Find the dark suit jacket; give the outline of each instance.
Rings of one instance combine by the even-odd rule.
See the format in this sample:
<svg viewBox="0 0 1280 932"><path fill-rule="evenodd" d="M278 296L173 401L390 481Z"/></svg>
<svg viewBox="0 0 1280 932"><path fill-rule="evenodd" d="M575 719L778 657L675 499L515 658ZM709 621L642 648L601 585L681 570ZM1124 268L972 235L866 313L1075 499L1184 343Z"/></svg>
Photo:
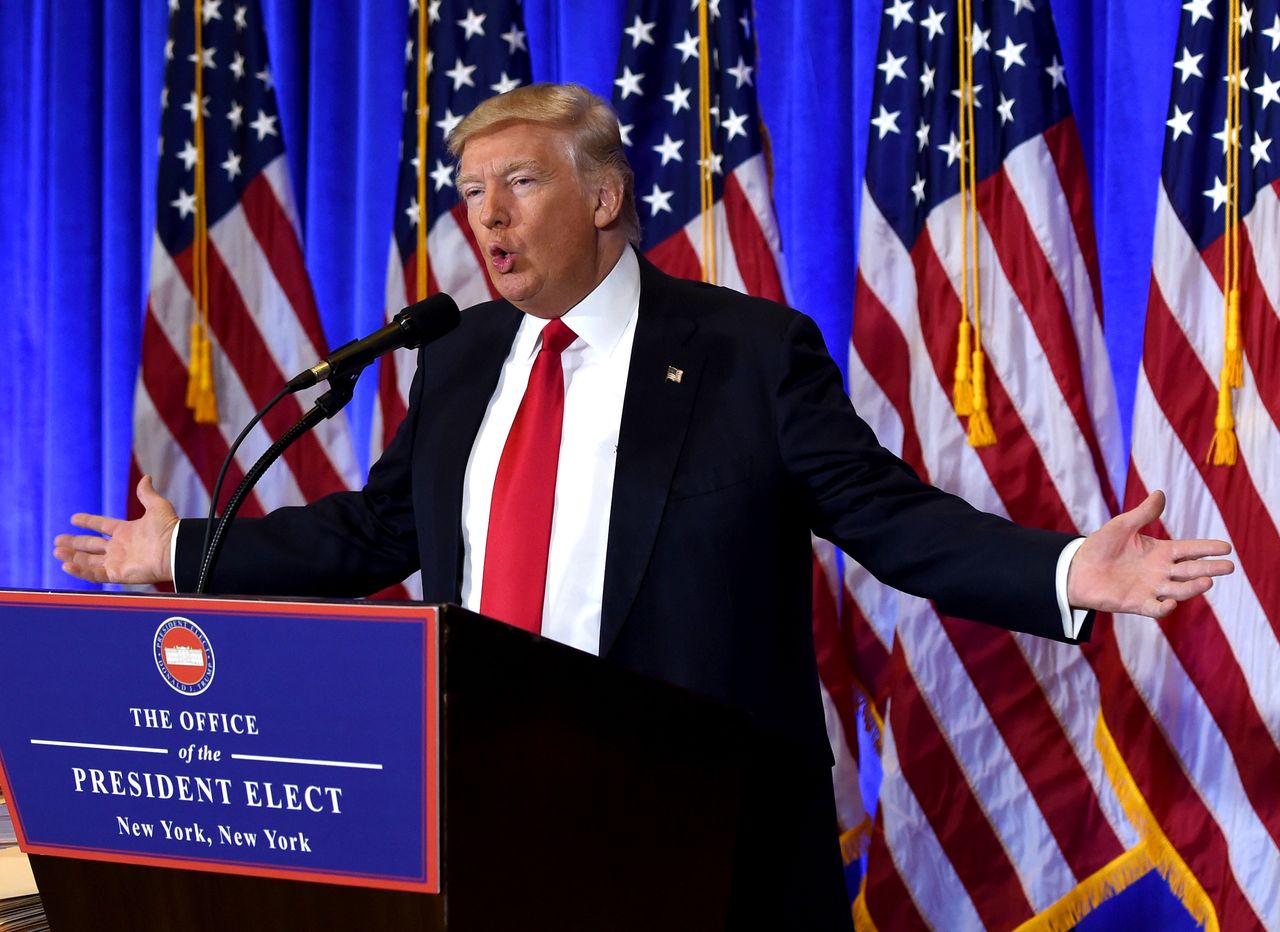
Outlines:
<svg viewBox="0 0 1280 932"><path fill-rule="evenodd" d="M808 618L811 592L810 529L833 541L891 586L935 599L943 612L1063 640L1053 581L1056 559L1069 536L1014 526L920 482L910 468L882 448L848 401L838 372L813 322L792 310L720 288L670 278L642 259L640 310L622 418L603 595L600 653L607 660L719 698L752 713L765 725L823 754L826 746ZM463 477L471 447L522 315L500 300L467 310L457 331L421 350L408 416L361 491L335 495L305 508L282 508L265 519L236 522L209 589L244 594L359 596L380 590L421 566L426 601L457 602L461 583L460 517ZM183 522L177 557L179 591L194 585L203 523ZM678 382L668 377L669 366L682 371Z"/></svg>
<svg viewBox="0 0 1280 932"><path fill-rule="evenodd" d="M1017 527L921 482L908 466L882 448L846 398L839 373L812 321L792 310L728 290L670 278L642 260L640 309L622 417L603 594L600 653L605 660L707 694L746 711L779 743L750 792L752 833L741 841L733 901L734 927L845 928L849 917L836 855L827 745L810 626L811 530L837 543L886 583L936 600L943 612L1062 640L1053 575L1066 535ZM343 596L372 594L421 567L425 600L454 603L460 599L462 486L468 456L522 315L501 300L465 311L459 329L421 351L408 416L361 490L235 524L209 588L217 592ZM178 545L178 589L190 588L195 580L204 522L182 522Z"/></svg>

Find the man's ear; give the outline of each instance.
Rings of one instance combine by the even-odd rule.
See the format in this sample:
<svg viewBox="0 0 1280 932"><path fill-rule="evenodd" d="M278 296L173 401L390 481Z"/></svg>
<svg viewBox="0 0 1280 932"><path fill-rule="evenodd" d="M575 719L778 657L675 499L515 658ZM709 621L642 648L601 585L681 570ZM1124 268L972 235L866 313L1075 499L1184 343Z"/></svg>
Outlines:
<svg viewBox="0 0 1280 932"><path fill-rule="evenodd" d="M603 172L595 186L596 201L594 217L596 229L606 229L617 221L621 213L624 194L624 184L615 172Z"/></svg>

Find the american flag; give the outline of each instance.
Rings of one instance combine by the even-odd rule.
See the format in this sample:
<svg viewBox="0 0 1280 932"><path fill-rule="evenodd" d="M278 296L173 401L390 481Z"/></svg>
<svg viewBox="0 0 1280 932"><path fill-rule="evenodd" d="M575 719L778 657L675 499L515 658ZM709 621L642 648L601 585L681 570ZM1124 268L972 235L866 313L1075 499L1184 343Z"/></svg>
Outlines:
<svg viewBox="0 0 1280 932"><path fill-rule="evenodd" d="M954 5L943 0L886 0L876 61L850 360L851 395L880 438L930 481L1020 523L1071 532L1096 529L1115 510L1122 439L1102 331L1099 278L1086 177L1048 0L988 0ZM1050 927L1068 927L1093 904L1149 869L1146 854L1109 780L1094 741L1099 682L1080 648L942 617L929 602L884 588L851 560L846 573L857 669L880 703L884 776L863 889L853 911L859 928L1012 929L1034 918ZM957 414L953 398L966 259L977 279L985 381L995 445L969 445L969 418ZM971 55L977 250L965 246L960 171L963 161L961 64Z"/></svg>
<svg viewBox="0 0 1280 932"><path fill-rule="evenodd" d="M688 8L662 0L632 0L628 6L612 100L636 180L637 206L643 230L642 250L658 267L675 276L705 280L785 303L786 289L779 234L772 204L771 177L756 95L757 67L751 3L734 0L694 0ZM828 730L836 760L836 801L846 861L857 856L870 827L858 788L858 706L861 700L840 639L837 554L827 542L815 539L813 563L814 631Z"/></svg>
<svg viewBox="0 0 1280 932"><path fill-rule="evenodd" d="M521 6L513 0L428 0L426 24L420 23L419 0L409 0L401 147L393 234L389 257L386 298L387 319L407 305L440 290L448 293L464 308L496 297L453 184L453 164L444 144L447 136L466 114L484 99L531 82L531 65ZM405 415L414 368L413 355L406 351L383 358L373 439L373 454L380 453ZM419 287L419 223L423 221L419 195L419 81L421 68L426 69L426 162L423 174L426 207L427 257L425 292ZM420 60L420 29L425 25L427 61Z"/></svg>
<svg viewBox="0 0 1280 932"><path fill-rule="evenodd" d="M1136 395L1127 501L1136 503L1151 489L1166 489L1170 502L1160 530L1177 537L1216 537L1233 541L1238 571L1158 624L1120 617L1097 662L1104 688L1102 745L1115 753L1112 762L1154 857L1193 915L1211 929L1280 928L1280 579L1275 571L1280 544L1280 375L1274 355L1280 350L1280 148L1271 148L1280 130L1280 3L1270 0L1237 6L1241 77L1238 134L1239 285L1243 350L1243 385L1227 394L1240 450L1235 466L1209 464L1206 457L1215 428L1226 329L1223 298L1228 197L1228 130L1230 4L1224 0L1188 0L1182 9L1167 120L1143 358Z"/></svg>
<svg viewBox="0 0 1280 932"><path fill-rule="evenodd" d="M134 416L132 478L148 472L182 514L204 514L215 478L233 437L291 376L326 356L327 350L302 254L276 98L258 2L170 0L157 191L157 215ZM241 510L250 515L357 485L359 477L346 420L341 414L299 440L263 478ZM309 407L309 396L286 398L252 432L228 472L226 496L270 441L284 433ZM202 391L188 391L191 374L204 357L211 364ZM130 517L141 511L130 495Z"/></svg>

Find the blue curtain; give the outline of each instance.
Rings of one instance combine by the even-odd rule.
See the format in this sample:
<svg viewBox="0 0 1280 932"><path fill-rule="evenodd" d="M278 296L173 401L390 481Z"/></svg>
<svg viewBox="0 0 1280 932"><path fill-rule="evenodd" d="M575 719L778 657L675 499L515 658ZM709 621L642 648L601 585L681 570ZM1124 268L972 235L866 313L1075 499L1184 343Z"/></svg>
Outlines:
<svg viewBox="0 0 1280 932"><path fill-rule="evenodd" d="M6 0L0 7L0 291L6 389L0 393L0 587L72 587L50 556L50 541L74 511L122 513L126 499L132 406L151 237L166 15L165 0ZM404 0L265 0L265 21L303 229L304 249L330 345L337 345L380 325L396 166L406 7ZM882 4L877 0L757 0L760 102L776 158L775 194L794 303L818 320L834 356L843 366L851 320L861 173ZM1094 194L1109 345L1125 422L1132 408L1149 274L1155 198L1179 7L1103 0L1055 0L1054 7ZM625 0L524 0L535 78L577 81L609 97L625 13ZM1089 920L1099 928L1130 908L1164 928L1188 922L1155 879ZM359 450L366 450L375 381L366 377L350 410Z"/></svg>

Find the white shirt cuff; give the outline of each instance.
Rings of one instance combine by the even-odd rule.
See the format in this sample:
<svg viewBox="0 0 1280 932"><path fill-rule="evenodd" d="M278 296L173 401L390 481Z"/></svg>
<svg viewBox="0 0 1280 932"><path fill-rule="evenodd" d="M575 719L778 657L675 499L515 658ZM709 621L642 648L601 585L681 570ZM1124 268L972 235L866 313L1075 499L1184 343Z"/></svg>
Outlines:
<svg viewBox="0 0 1280 932"><path fill-rule="evenodd" d="M1085 609L1073 609L1069 604L1067 594L1067 583L1069 567L1076 553L1086 539L1082 537L1073 540L1064 547L1057 562L1055 577L1056 596L1065 635L1068 639L1074 640L1078 638L1080 630L1089 611Z"/></svg>
<svg viewBox="0 0 1280 932"><path fill-rule="evenodd" d="M170 576L174 583L176 592L176 560L178 536L181 520L175 525L171 538L169 559L170 565Z"/></svg>

